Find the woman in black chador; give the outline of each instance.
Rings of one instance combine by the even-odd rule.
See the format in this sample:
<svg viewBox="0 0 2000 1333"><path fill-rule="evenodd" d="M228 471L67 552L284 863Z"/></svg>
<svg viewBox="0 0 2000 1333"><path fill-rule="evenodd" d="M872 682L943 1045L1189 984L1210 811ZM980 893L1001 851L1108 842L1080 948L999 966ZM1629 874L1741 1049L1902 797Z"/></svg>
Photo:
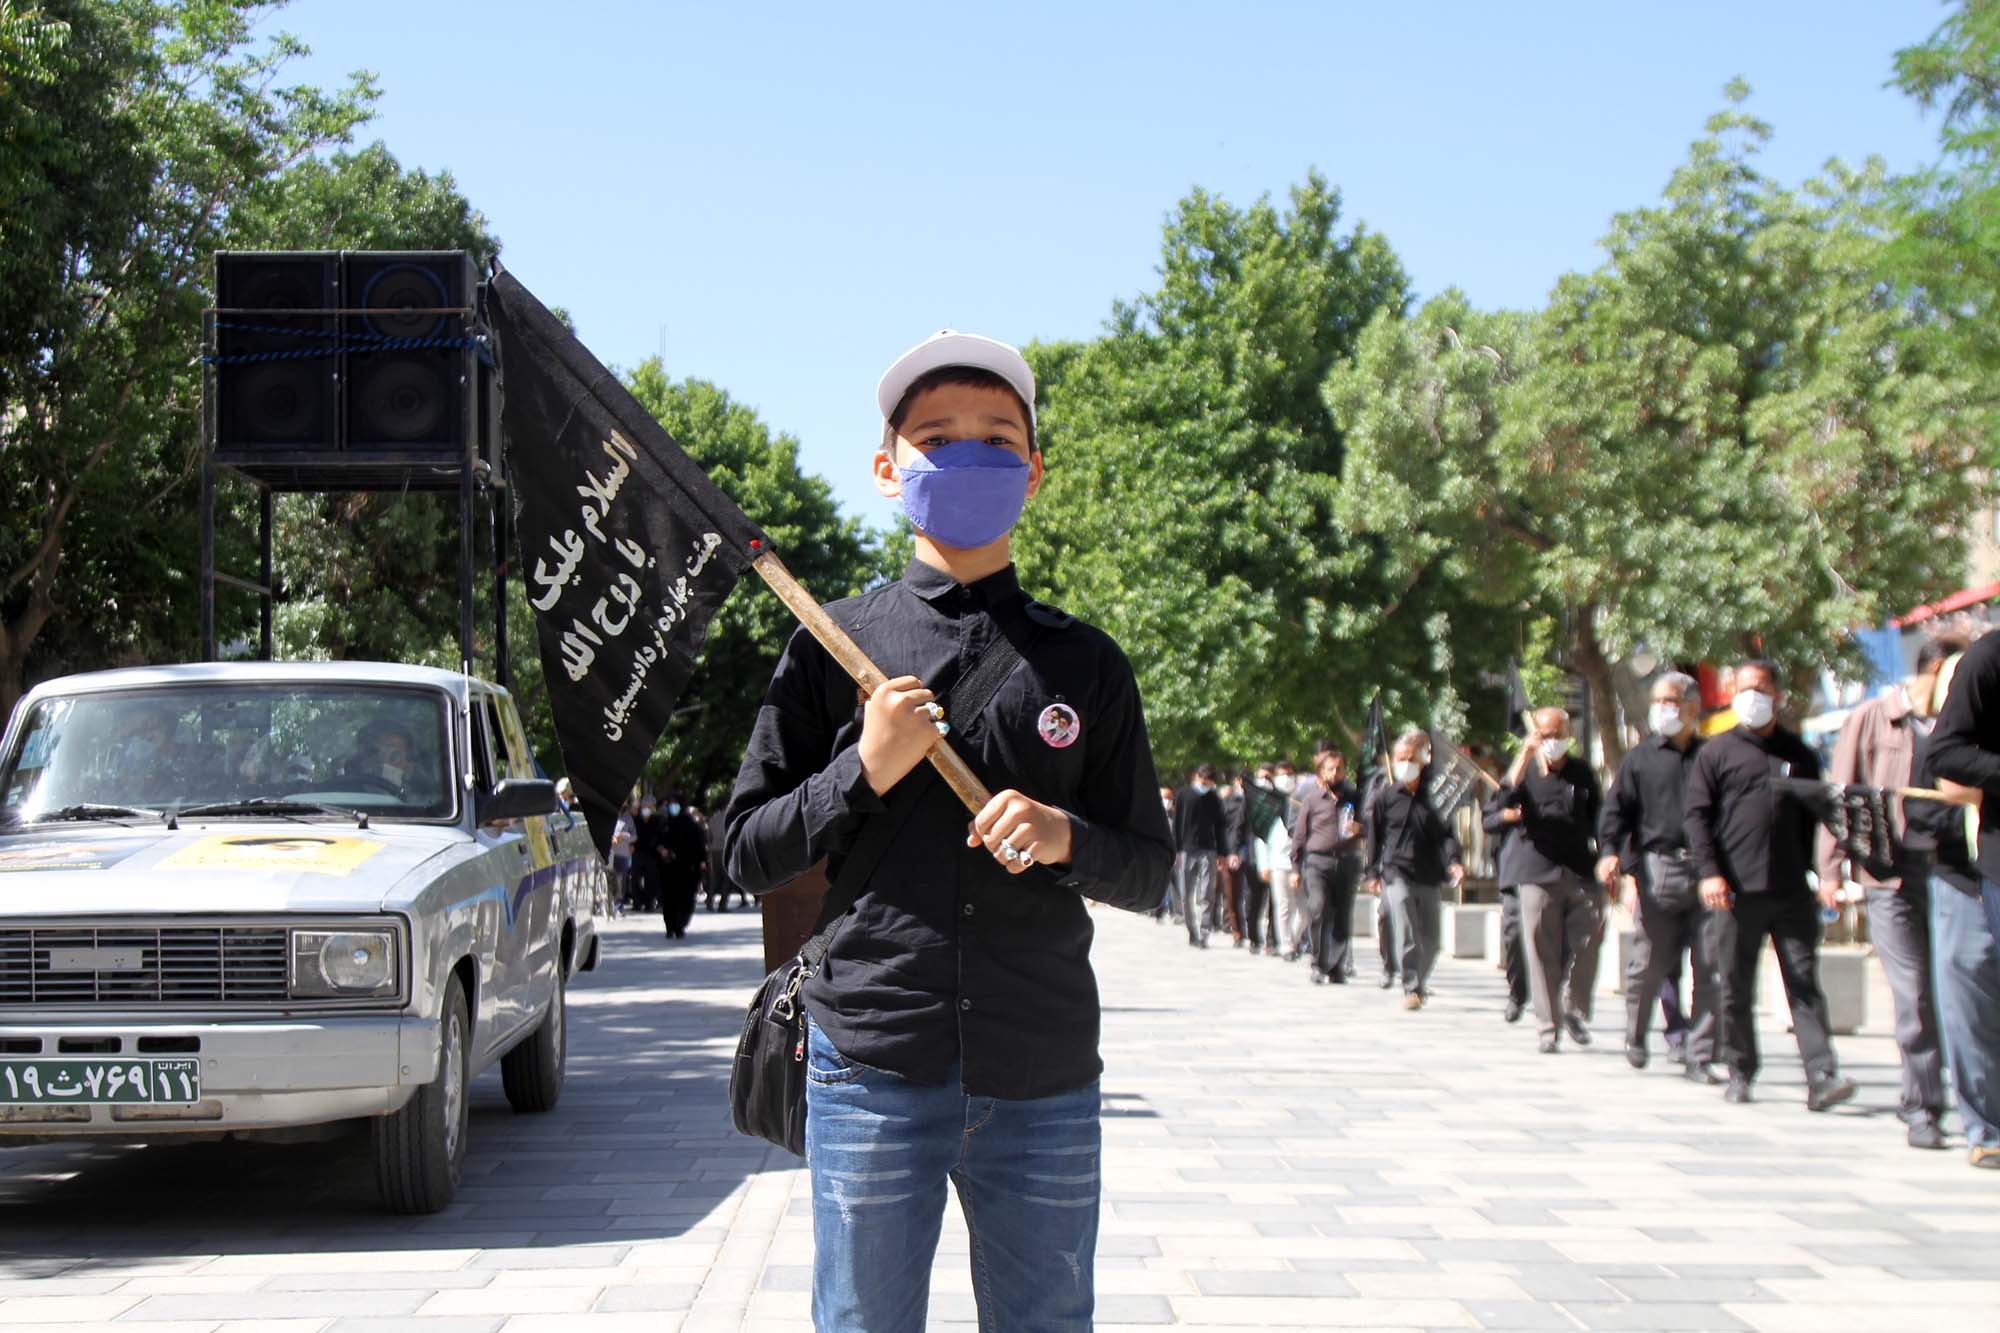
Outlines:
<svg viewBox="0 0 2000 1333"><path fill-rule="evenodd" d="M660 813L664 827L660 842L662 856L658 874L662 888L662 911L667 936L672 939L684 938L702 882L706 851L706 834L679 795L671 795Z"/></svg>

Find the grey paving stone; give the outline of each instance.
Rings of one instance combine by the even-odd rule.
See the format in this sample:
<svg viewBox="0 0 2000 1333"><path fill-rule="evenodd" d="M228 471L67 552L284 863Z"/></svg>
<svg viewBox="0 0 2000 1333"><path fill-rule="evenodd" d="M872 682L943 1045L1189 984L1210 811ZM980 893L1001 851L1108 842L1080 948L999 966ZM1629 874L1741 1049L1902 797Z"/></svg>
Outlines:
<svg viewBox="0 0 2000 1333"><path fill-rule="evenodd" d="M1557 1306L1539 1302L1466 1300L1462 1302L1468 1312L1481 1328L1501 1330L1575 1330L1579 1325Z"/></svg>
<svg viewBox="0 0 2000 1333"><path fill-rule="evenodd" d="M1198 1272L1191 1275L1202 1296L1248 1296L1353 1297L1359 1295L1352 1284L1336 1274L1328 1272Z"/></svg>
<svg viewBox="0 0 2000 1333"><path fill-rule="evenodd" d="M1694 1304L1668 1303L1636 1304L1603 1304L1580 1302L1564 1302L1561 1307L1590 1330L1645 1330L1651 1333L1670 1330L1701 1333L1750 1329L1751 1325L1718 1307Z"/></svg>
<svg viewBox="0 0 2000 1333"><path fill-rule="evenodd" d="M691 1308L699 1293L699 1287L692 1285L628 1285L608 1288L599 1298L594 1308L603 1312L659 1311L683 1311Z"/></svg>
<svg viewBox="0 0 2000 1333"><path fill-rule="evenodd" d="M506 1315L431 1315L422 1319L403 1319L394 1315L360 1315L336 1320L326 1326L326 1333L492 1333L506 1321Z"/></svg>

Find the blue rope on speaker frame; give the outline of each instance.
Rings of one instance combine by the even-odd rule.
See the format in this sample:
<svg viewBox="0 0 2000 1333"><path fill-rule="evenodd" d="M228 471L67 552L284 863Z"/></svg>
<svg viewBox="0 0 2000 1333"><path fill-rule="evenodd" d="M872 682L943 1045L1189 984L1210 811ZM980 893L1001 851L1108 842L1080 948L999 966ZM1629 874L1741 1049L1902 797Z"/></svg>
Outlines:
<svg viewBox="0 0 2000 1333"><path fill-rule="evenodd" d="M355 352L366 353L438 348L463 349L480 347L484 340L476 336L456 337L394 338L371 334L368 341L357 342L336 334L340 339L332 346L225 355L205 355L199 359L204 365L233 365L322 358ZM272 332L292 333L299 331L285 330L268 330Z"/></svg>

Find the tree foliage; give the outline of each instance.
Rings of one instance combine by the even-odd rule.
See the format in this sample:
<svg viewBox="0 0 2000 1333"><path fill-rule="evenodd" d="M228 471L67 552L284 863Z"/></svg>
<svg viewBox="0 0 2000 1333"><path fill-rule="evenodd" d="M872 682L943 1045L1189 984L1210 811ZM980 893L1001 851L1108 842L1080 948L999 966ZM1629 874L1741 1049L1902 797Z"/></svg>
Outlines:
<svg viewBox="0 0 2000 1333"><path fill-rule="evenodd" d="M1316 173L1292 191L1283 209L1264 198L1244 209L1196 189L1165 222L1159 285L1135 300L1114 306L1105 337L1087 344L1044 344L1028 349L1042 388L1041 434L1049 467L1044 487L1026 511L1016 548L1028 587L1112 632L1133 660L1146 699L1156 754L1170 768L1199 758L1297 751L1343 716L1354 726L1368 672L1355 650L1374 589L1371 562L1339 539L1333 518L1343 444L1318 387L1376 310L1402 308L1408 284L1386 241L1362 228L1341 232L1339 195Z"/></svg>
<svg viewBox="0 0 2000 1333"><path fill-rule="evenodd" d="M763 529L799 582L823 602L861 592L877 571L868 533L857 520L841 516L826 481L800 472L796 438L772 432L756 413L713 384L699 380L672 381L658 358L650 358L626 375L626 386L700 467ZM751 576L725 603L710 624L698 666L679 699L674 718L656 746L645 780L654 785L672 787L717 809L735 775L765 687L797 621L759 581ZM853 466L866 467L866 455L856 455Z"/></svg>
<svg viewBox="0 0 2000 1333"><path fill-rule="evenodd" d="M1328 391L1356 444L1346 516L1354 532L1396 536L1409 552L1471 553L1491 596L1560 617L1560 661L1588 681L1610 761L1620 753L1615 663L1642 645L1664 660L1731 660L1753 650L1775 656L1801 674L1839 660L1846 630L1950 588L1964 565L1960 531L1975 499L1967 468L1981 439L1981 396L1965 367L1906 336L1923 317L1887 295L1877 278L1889 222L1889 182L1878 162L1856 170L1833 163L1802 191L1787 189L1756 170L1755 155L1770 131L1734 108L1715 117L1658 203L1614 218L1602 268L1560 280L1546 309L1533 317L1481 315L1450 293L1405 322L1378 317L1353 365L1335 373Z"/></svg>
<svg viewBox="0 0 2000 1333"><path fill-rule="evenodd" d="M232 208L272 176L347 138L368 115L376 94L366 75L335 91L281 83L282 68L303 49L284 34L258 41L252 31L272 6L241 0L53 0L32 10L7 10L0 59L40 74L7 81L0 105L10 143L5 165L7 241L0 249L0 630L0 709L9 708L25 685L31 653L38 672L179 655L192 638L195 541L190 486L196 460L197 355L207 261L228 231Z"/></svg>

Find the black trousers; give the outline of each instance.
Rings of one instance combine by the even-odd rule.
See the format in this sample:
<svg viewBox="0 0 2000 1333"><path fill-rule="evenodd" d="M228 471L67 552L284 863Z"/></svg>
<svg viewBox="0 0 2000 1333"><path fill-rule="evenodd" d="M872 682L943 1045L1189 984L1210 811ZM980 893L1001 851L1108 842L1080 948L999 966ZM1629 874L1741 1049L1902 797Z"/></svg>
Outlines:
<svg viewBox="0 0 2000 1333"><path fill-rule="evenodd" d="M1344 980L1351 950L1352 919L1359 875L1359 864L1354 858L1331 854L1309 854L1304 858L1301 877L1307 920L1307 935L1313 968L1324 976Z"/></svg>
<svg viewBox="0 0 2000 1333"><path fill-rule="evenodd" d="M1711 915L1700 903L1697 876L1691 860L1646 853L1639 885L1637 928L1624 979L1627 1016L1626 1043L1644 1049L1663 980L1679 975L1683 949L1692 962L1691 1006L1684 1050L1689 1064L1709 1064L1715 1057L1718 990Z"/></svg>
<svg viewBox="0 0 2000 1333"><path fill-rule="evenodd" d="M1245 856L1241 873L1243 901L1244 928L1253 950L1264 947L1266 920L1270 904L1270 886L1253 866L1248 856Z"/></svg>
<svg viewBox="0 0 2000 1333"><path fill-rule="evenodd" d="M1732 1072L1747 1080L1756 1077L1760 1063L1752 1012L1752 1001L1763 941L1767 936L1773 942L1798 1048L1808 1076L1814 1081L1835 1075L1838 1066L1830 1041L1827 1005L1817 981L1816 966L1821 927L1817 900L1807 891L1775 892L1736 895L1734 908L1714 914L1713 929L1721 981L1722 1059Z"/></svg>
<svg viewBox="0 0 2000 1333"><path fill-rule="evenodd" d="M1530 997L1519 893L1517 886L1500 887L1502 961L1510 999L1518 1005L1527 1006Z"/></svg>

